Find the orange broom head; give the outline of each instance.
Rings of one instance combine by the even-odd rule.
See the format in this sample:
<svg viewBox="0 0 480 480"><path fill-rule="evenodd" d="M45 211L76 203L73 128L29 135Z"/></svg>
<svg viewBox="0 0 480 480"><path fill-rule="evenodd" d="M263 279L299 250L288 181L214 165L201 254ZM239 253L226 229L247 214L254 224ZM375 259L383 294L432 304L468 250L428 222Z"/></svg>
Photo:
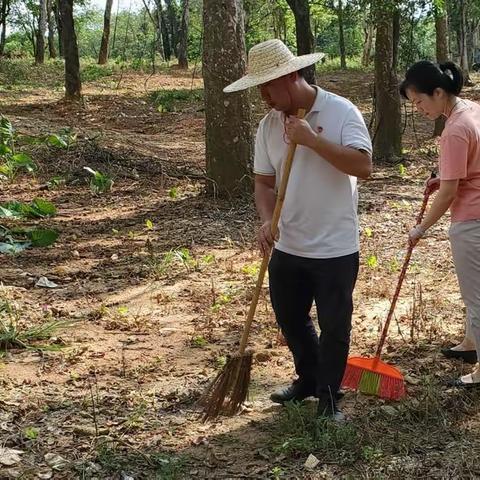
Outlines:
<svg viewBox="0 0 480 480"><path fill-rule="evenodd" d="M382 398L395 400L399 400L405 396L405 383L402 375L399 370L394 367L383 362L377 357L373 358L349 357L342 382L342 387L353 389L368 394L376 395Z"/></svg>

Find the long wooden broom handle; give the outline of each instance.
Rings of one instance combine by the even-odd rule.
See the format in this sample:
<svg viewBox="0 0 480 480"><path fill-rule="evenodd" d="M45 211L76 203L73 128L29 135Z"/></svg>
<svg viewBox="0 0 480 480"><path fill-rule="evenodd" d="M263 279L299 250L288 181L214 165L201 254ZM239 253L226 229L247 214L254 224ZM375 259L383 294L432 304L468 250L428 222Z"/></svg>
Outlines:
<svg viewBox="0 0 480 480"><path fill-rule="evenodd" d="M296 144L291 143L289 147L287 158L284 165L284 169L277 195L274 211L271 223L271 229L273 237L276 237L278 230L278 225L285 197L287 187L295 153L296 148ZM262 287L266 271L269 263L271 247L263 258L259 272L253 297L251 302L242 337L238 354L242 355L246 348L250 332L251 326L255 313ZM297 118L302 119L305 114L305 109L299 109L297 113Z"/></svg>
<svg viewBox="0 0 480 480"><path fill-rule="evenodd" d="M406 273L414 247L410 243L409 245L396 288L382 333L376 352L375 357L379 359L386 340L388 330L395 308ZM427 206L430 194L426 191L425 192L421 208L416 220L417 225L421 223ZM435 178L435 174L432 172L431 178Z"/></svg>

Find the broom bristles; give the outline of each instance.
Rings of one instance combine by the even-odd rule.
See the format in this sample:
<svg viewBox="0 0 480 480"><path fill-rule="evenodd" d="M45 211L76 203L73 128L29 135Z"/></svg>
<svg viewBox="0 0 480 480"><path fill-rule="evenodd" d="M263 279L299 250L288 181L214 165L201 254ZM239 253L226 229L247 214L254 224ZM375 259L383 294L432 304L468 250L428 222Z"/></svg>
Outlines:
<svg viewBox="0 0 480 480"><path fill-rule="evenodd" d="M222 370L210 385L205 393L199 401L204 406L203 415L203 421L217 418L220 414L233 415L238 412L242 404L246 399L248 395L248 389L250 378L253 354L250 350L242 355L237 355L230 358Z"/></svg>
<svg viewBox="0 0 480 480"><path fill-rule="evenodd" d="M353 390L357 390L365 394L376 395L382 398L394 400L399 400L405 396L405 387L403 378L397 374L393 375L383 372L379 372L372 369L347 363L347 365L342 382L342 386Z"/></svg>

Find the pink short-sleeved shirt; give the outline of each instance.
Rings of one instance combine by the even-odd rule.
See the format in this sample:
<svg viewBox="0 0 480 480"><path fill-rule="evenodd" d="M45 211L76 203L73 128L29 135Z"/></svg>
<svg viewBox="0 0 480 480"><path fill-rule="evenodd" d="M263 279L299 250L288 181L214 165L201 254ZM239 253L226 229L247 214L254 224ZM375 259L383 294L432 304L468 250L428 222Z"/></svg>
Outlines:
<svg viewBox="0 0 480 480"><path fill-rule="evenodd" d="M440 139L440 152L439 167L441 180L459 180L459 184L457 194L450 208L452 222L457 222L480 219L480 105L474 102L461 99L446 122L445 128Z"/></svg>

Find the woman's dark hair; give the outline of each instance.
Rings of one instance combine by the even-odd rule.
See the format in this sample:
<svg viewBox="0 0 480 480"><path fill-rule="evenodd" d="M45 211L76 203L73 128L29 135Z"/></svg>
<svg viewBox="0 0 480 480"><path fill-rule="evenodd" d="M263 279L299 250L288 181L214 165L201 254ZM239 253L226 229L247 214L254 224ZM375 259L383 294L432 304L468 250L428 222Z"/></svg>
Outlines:
<svg viewBox="0 0 480 480"><path fill-rule="evenodd" d="M442 64L438 64L428 61L419 61L410 67L407 72L405 78L400 87L400 93L404 98L408 98L406 94L407 89L412 89L419 93L422 93L431 96L436 88L441 88L450 94L457 95L461 92L464 84L464 77L461 69L454 62L446 62Z"/></svg>

